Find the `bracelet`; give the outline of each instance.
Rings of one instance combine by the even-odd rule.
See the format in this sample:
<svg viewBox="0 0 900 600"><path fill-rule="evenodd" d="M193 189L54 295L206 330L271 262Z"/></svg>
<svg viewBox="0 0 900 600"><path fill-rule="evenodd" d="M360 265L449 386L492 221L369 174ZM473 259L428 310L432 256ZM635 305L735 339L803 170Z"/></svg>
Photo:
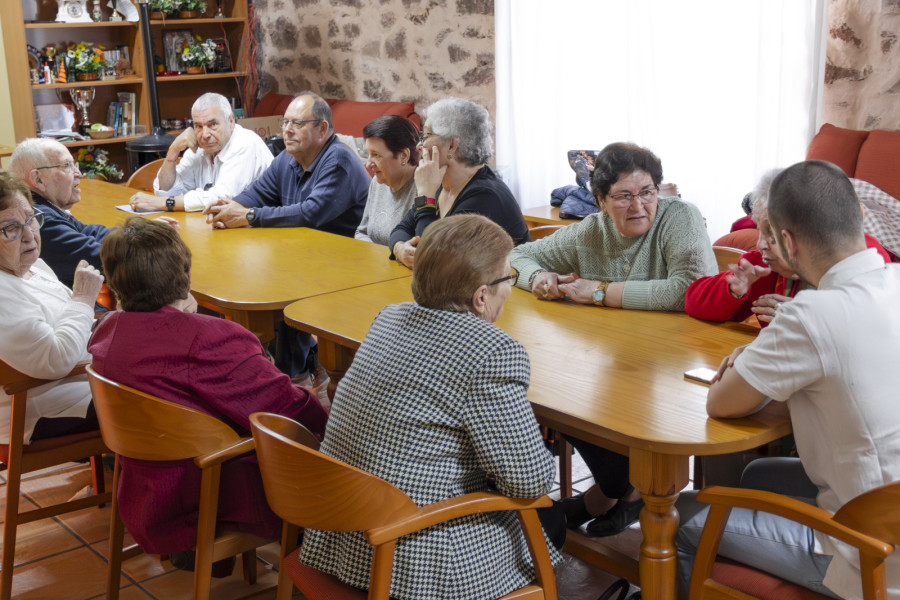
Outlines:
<svg viewBox="0 0 900 600"><path fill-rule="evenodd" d="M530 275L529 280L529 287L533 287L533 282L536 276L541 273L546 272L545 270L540 269L535 271Z"/></svg>
<svg viewBox="0 0 900 600"><path fill-rule="evenodd" d="M742 295L739 296L734 293L729 282L728 287L729 292L733 298L738 299L739 299L743 298L746 294L746 293Z"/></svg>

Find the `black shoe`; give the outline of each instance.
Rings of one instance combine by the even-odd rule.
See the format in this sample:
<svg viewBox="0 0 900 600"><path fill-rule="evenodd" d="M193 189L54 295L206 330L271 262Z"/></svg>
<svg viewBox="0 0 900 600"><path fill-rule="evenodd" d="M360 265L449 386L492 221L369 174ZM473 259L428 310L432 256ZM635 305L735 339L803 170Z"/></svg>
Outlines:
<svg viewBox="0 0 900 600"><path fill-rule="evenodd" d="M177 569L192 572L195 570L195 565L196 555L194 550L187 550L170 554L170 563ZM216 578L225 578L231 575L234 569L236 562L236 557L232 556L212 563L211 577Z"/></svg>
<svg viewBox="0 0 900 600"><path fill-rule="evenodd" d="M627 502L620 500L603 516L595 519L587 525L587 534L594 537L602 537L614 535L622 532L638 519L641 509L644 505L643 499L639 499L632 502Z"/></svg>
<svg viewBox="0 0 900 600"><path fill-rule="evenodd" d="M569 528L577 528L594 518L587 510L585 505L584 494L580 494L573 497L560 500L566 519L566 526Z"/></svg>

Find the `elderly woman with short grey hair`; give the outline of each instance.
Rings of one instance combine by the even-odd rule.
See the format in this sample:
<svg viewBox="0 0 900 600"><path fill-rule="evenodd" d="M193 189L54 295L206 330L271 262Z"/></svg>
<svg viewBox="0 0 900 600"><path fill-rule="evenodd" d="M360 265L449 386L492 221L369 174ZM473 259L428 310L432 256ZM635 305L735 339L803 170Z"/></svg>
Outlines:
<svg viewBox="0 0 900 600"><path fill-rule="evenodd" d="M391 233L389 243L392 252L391 256L409 268L413 267L416 248L420 237L426 226L439 219L455 214L470 213L483 215L503 227L517 245L531 240L518 203L509 188L486 164L493 154L492 137L493 128L487 110L478 104L459 98L446 98L436 102L427 109L420 139L421 157L415 175L415 182L418 193L413 206Z"/></svg>

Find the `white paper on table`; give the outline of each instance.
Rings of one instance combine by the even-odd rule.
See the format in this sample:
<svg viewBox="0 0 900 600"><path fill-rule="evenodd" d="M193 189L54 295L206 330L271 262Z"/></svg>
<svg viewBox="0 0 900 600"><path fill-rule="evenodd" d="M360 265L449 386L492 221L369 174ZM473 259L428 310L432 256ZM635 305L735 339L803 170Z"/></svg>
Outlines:
<svg viewBox="0 0 900 600"><path fill-rule="evenodd" d="M73 133L72 128L75 123L75 115L71 107L65 104L46 104L44 105L35 105L34 108L38 122L39 130L44 131L51 131L58 135L62 132Z"/></svg>
<svg viewBox="0 0 900 600"><path fill-rule="evenodd" d="M128 203L124 205L117 205L115 208L122 211L133 214L140 215L147 215L160 213L167 212L162 210L144 211L139 211L132 209Z"/></svg>

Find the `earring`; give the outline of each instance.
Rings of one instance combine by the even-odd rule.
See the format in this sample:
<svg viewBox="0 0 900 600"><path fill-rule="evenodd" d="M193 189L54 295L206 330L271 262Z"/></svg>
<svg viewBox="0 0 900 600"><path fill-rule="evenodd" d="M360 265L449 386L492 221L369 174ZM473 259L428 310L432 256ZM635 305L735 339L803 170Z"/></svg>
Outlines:
<svg viewBox="0 0 900 600"><path fill-rule="evenodd" d="M482 314L485 312L485 308L486 307L482 306L478 308L479 313Z"/></svg>
<svg viewBox="0 0 900 600"><path fill-rule="evenodd" d="M401 163L401 166L406 166L407 164L407 162L405 161Z"/></svg>
<svg viewBox="0 0 900 600"><path fill-rule="evenodd" d="M448 154L447 157L448 160L452 160L453 158L453 154Z"/></svg>

